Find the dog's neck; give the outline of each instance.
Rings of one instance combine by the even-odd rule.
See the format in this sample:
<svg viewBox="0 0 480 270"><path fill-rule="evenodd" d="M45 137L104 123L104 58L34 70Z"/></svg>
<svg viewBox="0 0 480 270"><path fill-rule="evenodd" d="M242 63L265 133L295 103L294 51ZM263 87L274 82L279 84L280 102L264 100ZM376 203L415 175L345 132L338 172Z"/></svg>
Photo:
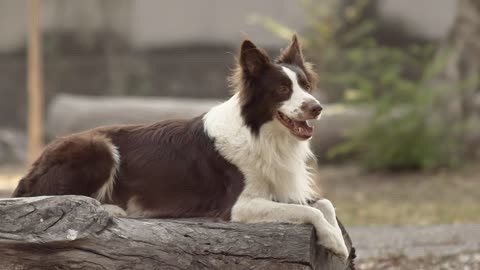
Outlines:
<svg viewBox="0 0 480 270"><path fill-rule="evenodd" d="M255 195L278 201L293 203L304 203L313 196L311 185L311 175L308 170L307 160L314 157L308 142L299 140L290 134L278 121L272 120L262 125L259 134L254 134L245 123L242 117L238 95L234 95L227 101L211 109L203 118L206 132L215 142L216 149L228 160L239 168L246 178L245 192Z"/></svg>

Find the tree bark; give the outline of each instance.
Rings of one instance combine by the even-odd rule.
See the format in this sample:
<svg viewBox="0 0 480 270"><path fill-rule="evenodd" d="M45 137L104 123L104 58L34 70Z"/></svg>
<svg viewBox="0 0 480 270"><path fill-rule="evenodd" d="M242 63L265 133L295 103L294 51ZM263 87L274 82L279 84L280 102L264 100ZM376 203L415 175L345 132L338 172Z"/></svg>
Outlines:
<svg viewBox="0 0 480 270"><path fill-rule="evenodd" d="M436 79L442 82L445 82L450 85L454 85L462 82L469 81L469 85L458 94L461 107L461 115L471 114L474 109L476 100L475 94L479 92L480 80L480 2L476 0L460 0L458 4L457 16L454 24L448 36L441 44L438 54L438 59L447 56L444 67Z"/></svg>
<svg viewBox="0 0 480 270"><path fill-rule="evenodd" d="M477 0L458 0L457 13L455 22L447 38L441 43L435 60L433 66L439 66L442 70L433 78L432 83L445 89L446 93L437 109L436 115L444 115L445 121L449 121L452 126L461 126L458 140L469 142L463 145L463 151L465 156L478 156L478 152L477 147L470 147L473 145L478 146L480 143L478 125L471 125L479 121L480 109L480 2Z"/></svg>
<svg viewBox="0 0 480 270"><path fill-rule="evenodd" d="M134 219L113 217L102 208L98 201L91 198L79 196L40 197L5 199L0 199L0 269L254 269L353 269L352 265L348 266L327 250L316 244L313 227L309 225L275 224L247 224L222 222L211 220ZM351 239L344 233L348 247L351 248Z"/></svg>
<svg viewBox="0 0 480 270"><path fill-rule="evenodd" d="M32 163L41 153L44 141L43 112L43 72L42 49L40 23L40 16L41 2L38 0L30 0L29 21L28 55L27 59L28 65L28 120L28 162Z"/></svg>

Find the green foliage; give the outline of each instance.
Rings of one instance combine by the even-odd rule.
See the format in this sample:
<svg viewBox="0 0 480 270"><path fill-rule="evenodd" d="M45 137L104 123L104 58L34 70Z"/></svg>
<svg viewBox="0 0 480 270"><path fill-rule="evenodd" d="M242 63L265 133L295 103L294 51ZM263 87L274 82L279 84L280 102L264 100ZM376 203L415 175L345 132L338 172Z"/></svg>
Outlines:
<svg viewBox="0 0 480 270"><path fill-rule="evenodd" d="M340 6L341 1L333 0L319 1L303 1L308 14L309 31L303 35L303 42L311 59L317 64L322 89L327 89L329 101L339 101L364 107L371 111L371 119L361 127L352 131L347 142L333 148L329 153L330 158L350 156L356 156L367 169L395 170L412 169L428 169L453 166L459 163L463 147L457 142L463 128L461 124L452 124L447 113L449 97L452 93L452 89L460 89L460 86L441 87L437 84L431 83L445 65L445 55L434 59L435 47L428 44L412 44L400 47L382 45L377 41L377 24L364 15L370 0L352 1L350 5ZM252 20L262 23L266 28L284 38L289 38L293 31L269 18L254 16Z"/></svg>
<svg viewBox="0 0 480 270"><path fill-rule="evenodd" d="M398 63L385 66L385 70L374 82L385 90L381 92L364 98L372 112L371 119L362 127L352 131L348 141L332 149L329 153L329 157L342 156L356 154L366 168L383 170L430 169L441 167L451 167L459 164L462 156L463 148L460 138L463 131L461 121L456 124L450 117L448 110L450 106L448 97L452 95L452 89L456 89L457 94L462 87L450 85L443 87L432 82L444 65L444 61L439 60L424 67L419 73L418 77L405 75L400 70L409 64L408 54L398 59L391 57ZM410 53L407 48L405 53ZM408 59L407 63L402 61Z"/></svg>

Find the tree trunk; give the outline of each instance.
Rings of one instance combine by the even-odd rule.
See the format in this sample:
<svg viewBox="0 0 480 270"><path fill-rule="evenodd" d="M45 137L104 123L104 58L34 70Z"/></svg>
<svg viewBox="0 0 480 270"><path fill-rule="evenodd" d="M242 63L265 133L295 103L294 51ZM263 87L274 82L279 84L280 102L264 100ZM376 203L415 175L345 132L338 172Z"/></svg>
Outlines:
<svg viewBox="0 0 480 270"><path fill-rule="evenodd" d="M211 220L173 220L116 218L109 215L95 199L79 196L59 196L6 199L0 201L0 269L254 269L353 269L353 261L347 266L323 247L316 245L314 232L311 225L272 224L249 224L218 222ZM351 241L344 230L347 246L351 249Z"/></svg>
<svg viewBox="0 0 480 270"><path fill-rule="evenodd" d="M30 0L29 13L28 61L28 129L28 162L31 163L40 155L42 150L44 141L43 116L43 70L42 51L41 32L40 27L41 23L40 18L41 1L37 0Z"/></svg>
<svg viewBox="0 0 480 270"><path fill-rule="evenodd" d="M438 54L440 58L447 56L445 66L439 75L439 79L450 84L456 84L462 82L469 81L468 85L462 92L460 98L462 114L471 113L474 108L474 97L480 86L479 76L480 78L480 2L476 0L460 0L458 6L456 21L449 35L442 43Z"/></svg>
<svg viewBox="0 0 480 270"><path fill-rule="evenodd" d="M443 97L441 108L438 108L438 114L445 114L445 120L451 122L452 126L461 126L458 140L472 142L463 146L466 155L473 156L477 155L475 148L470 147L472 143L476 145L480 144L479 138L471 135L473 133L478 134L478 126L469 125L479 120L480 108L480 1L476 0L459 0L456 20L448 36L441 44L437 54L436 65L443 65L441 71L433 80L433 84L444 88L448 94Z"/></svg>

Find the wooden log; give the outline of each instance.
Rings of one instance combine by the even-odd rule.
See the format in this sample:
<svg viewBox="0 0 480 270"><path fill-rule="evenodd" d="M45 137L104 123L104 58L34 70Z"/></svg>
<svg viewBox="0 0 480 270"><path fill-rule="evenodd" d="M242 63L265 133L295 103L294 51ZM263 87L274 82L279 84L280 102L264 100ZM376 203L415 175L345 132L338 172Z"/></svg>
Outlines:
<svg viewBox="0 0 480 270"><path fill-rule="evenodd" d="M315 235L311 225L274 224L247 224L223 222L208 220L134 219L113 217L102 208L98 201L91 198L79 196L46 196L41 197L2 199L0 205L0 269L281 269L329 269L333 270L353 269L353 265L347 265L323 247L316 245ZM351 242L345 231L347 246L351 249Z"/></svg>
<svg viewBox="0 0 480 270"><path fill-rule="evenodd" d="M66 95L56 96L49 107L47 122L47 130L50 138L61 136L104 125L149 123L172 118L186 118L196 116L206 112L213 106L222 102L222 100L202 99L161 98L117 97L101 97ZM327 104L320 120L315 122L315 134L312 140L312 146L314 150L320 157L334 145L344 140L349 129L363 123L368 119L369 113L358 108L347 108L341 105Z"/></svg>

